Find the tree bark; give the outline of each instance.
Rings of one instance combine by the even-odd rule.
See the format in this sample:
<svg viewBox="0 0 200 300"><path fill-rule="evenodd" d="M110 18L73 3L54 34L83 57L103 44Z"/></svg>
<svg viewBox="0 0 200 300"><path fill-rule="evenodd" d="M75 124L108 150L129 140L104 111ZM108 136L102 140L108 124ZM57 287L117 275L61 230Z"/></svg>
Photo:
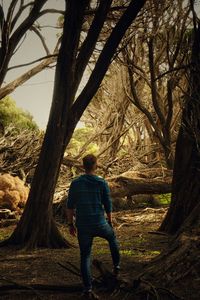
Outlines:
<svg viewBox="0 0 200 300"><path fill-rule="evenodd" d="M200 188L199 181L200 176L200 172L198 168L198 162L200 158L199 150L197 149L195 141L186 133L183 127L181 127L177 141L176 150L174 170L173 176L172 189L172 199L170 207L166 216L160 228L161 230L172 234L176 232L180 227L196 205L199 201Z"/></svg>
<svg viewBox="0 0 200 300"><path fill-rule="evenodd" d="M199 182L200 174L200 170L199 166L200 162L200 140L199 136L200 126L200 97L199 93L200 85L200 26L198 23L198 28L194 29L194 38L191 61L191 67L189 80L188 97L185 108L183 112L182 124L179 133L176 146L176 150L172 188L172 201L168 212L160 228L160 229L169 233L176 233L187 218L199 202L200 187Z"/></svg>
<svg viewBox="0 0 200 300"><path fill-rule="evenodd" d="M199 271L200 267L199 260L199 248L200 220L199 216L200 212L200 205L198 204L190 215L177 236L170 243L168 248L164 251L149 264L140 275L141 281L149 282L153 286L157 288L160 299L199 299ZM166 298L162 296L162 292L165 292ZM178 297L175 296L174 291Z"/></svg>
<svg viewBox="0 0 200 300"><path fill-rule="evenodd" d="M79 3L72 1L68 4L65 18L64 31L62 39L61 48L58 57L55 79L54 94L49 120L47 128L38 163L33 180L29 196L24 212L16 229L9 240L10 243L19 244L29 248L42 247L66 247L68 244L62 237L57 228L53 219L52 210L52 206L53 196L59 172L60 167L64 153L66 143L68 143L72 135L74 128L74 122L70 121L69 112L70 106L74 98L75 94L72 87L74 75L74 71L75 57L77 53L82 23L84 15L84 11L88 3L88 0L83 0ZM66 88L65 82L69 82Z"/></svg>

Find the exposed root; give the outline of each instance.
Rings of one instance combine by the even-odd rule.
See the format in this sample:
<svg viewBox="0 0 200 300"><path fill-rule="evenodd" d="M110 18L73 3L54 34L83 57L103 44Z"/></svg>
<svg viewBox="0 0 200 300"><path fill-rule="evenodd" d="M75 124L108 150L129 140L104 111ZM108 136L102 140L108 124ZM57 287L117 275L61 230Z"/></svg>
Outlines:
<svg viewBox="0 0 200 300"><path fill-rule="evenodd" d="M111 295L114 298L120 296L120 299L133 299L140 299L163 300L181 300L181 298L174 293L169 289L162 287L156 286L150 281L148 281L141 277L134 279L126 279L121 277L117 277L109 271L106 268L103 263L97 260L93 260L93 264L100 274L100 278L103 285Z"/></svg>

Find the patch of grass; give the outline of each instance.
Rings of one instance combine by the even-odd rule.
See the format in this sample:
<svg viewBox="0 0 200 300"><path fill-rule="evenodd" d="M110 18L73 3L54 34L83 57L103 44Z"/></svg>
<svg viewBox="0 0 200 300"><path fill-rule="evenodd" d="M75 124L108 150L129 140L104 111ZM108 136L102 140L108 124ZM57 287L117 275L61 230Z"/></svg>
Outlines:
<svg viewBox="0 0 200 300"><path fill-rule="evenodd" d="M161 251L155 250L153 251L148 251L149 254L154 255L158 255L162 252Z"/></svg>
<svg viewBox="0 0 200 300"><path fill-rule="evenodd" d="M120 254L123 256L131 256L138 255L137 251L136 251L129 249L122 249L121 251L120 249ZM105 249L104 248L100 249L95 249L95 254L97 255L110 254L110 250L109 249Z"/></svg>
<svg viewBox="0 0 200 300"><path fill-rule="evenodd" d="M0 228L0 241L1 241L9 237L11 234L13 230L13 227L12 229L8 227L4 228Z"/></svg>
<svg viewBox="0 0 200 300"><path fill-rule="evenodd" d="M97 255L108 254L110 253L109 249L106 249L103 248L99 249L94 249L94 253Z"/></svg>
<svg viewBox="0 0 200 300"><path fill-rule="evenodd" d="M134 239L133 243L136 245L140 245L145 243L146 239L142 236L139 237Z"/></svg>
<svg viewBox="0 0 200 300"><path fill-rule="evenodd" d="M169 205L171 201L171 193L166 193L168 194L164 194L156 195L155 198L159 201L161 205Z"/></svg>
<svg viewBox="0 0 200 300"><path fill-rule="evenodd" d="M136 251L128 249L123 249L125 250L120 250L120 254L124 256L131 256L136 255Z"/></svg>

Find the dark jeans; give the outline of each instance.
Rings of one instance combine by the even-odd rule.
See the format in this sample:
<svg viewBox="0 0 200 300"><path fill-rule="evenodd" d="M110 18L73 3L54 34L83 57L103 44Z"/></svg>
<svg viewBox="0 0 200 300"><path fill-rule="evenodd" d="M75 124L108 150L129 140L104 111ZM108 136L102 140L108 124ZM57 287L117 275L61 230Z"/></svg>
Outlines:
<svg viewBox="0 0 200 300"><path fill-rule="evenodd" d="M115 235L113 228L107 223L102 225L97 225L89 227L84 226L80 228L78 228L78 238L80 250L81 262L81 271L83 282L85 289L86 290L90 290L92 287L92 279L90 265L91 250L92 246L93 238L95 237L99 237L103 238L107 240L109 244L112 257L113 263L114 266L118 266L120 261L119 246L118 242Z"/></svg>

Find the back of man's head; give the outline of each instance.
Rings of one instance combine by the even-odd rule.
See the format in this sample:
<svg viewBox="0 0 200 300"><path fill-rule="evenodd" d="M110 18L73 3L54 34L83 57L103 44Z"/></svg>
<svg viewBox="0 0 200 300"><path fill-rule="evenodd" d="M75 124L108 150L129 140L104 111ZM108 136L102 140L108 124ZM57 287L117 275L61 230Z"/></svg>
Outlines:
<svg viewBox="0 0 200 300"><path fill-rule="evenodd" d="M83 166L86 172L91 172L96 170L97 163L97 159L95 155L91 154L89 154L84 157L83 158Z"/></svg>

